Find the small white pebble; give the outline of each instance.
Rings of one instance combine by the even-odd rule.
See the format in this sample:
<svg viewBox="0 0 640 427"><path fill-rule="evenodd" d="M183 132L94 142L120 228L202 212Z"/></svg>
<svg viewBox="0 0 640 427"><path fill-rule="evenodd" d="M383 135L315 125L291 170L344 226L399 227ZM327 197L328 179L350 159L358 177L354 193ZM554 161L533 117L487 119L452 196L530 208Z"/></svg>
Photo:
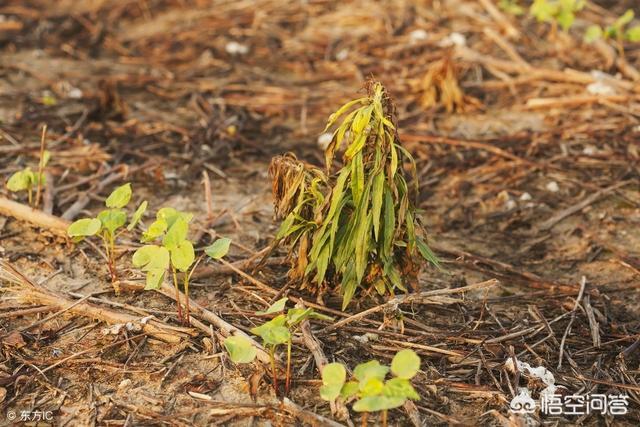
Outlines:
<svg viewBox="0 0 640 427"><path fill-rule="evenodd" d="M462 34L457 32L453 32L443 39L437 44L442 47L446 47L455 45L456 46L462 46L460 47L466 46L466 37Z"/></svg>
<svg viewBox="0 0 640 427"><path fill-rule="evenodd" d="M509 199L505 204L506 209L509 210L515 209L517 207L517 203L512 199Z"/></svg>
<svg viewBox="0 0 640 427"><path fill-rule="evenodd" d="M520 196L520 200L523 201L528 201L532 200L532 196L527 192L525 192Z"/></svg>
<svg viewBox="0 0 640 427"><path fill-rule="evenodd" d="M409 33L409 39L410 43L417 43L417 42L426 40L428 37L428 33L423 29L416 29Z"/></svg>
<svg viewBox="0 0 640 427"><path fill-rule="evenodd" d="M248 53L250 49L246 45L239 43L235 41L231 41L226 44L225 48L226 52L232 55L244 55Z"/></svg>
<svg viewBox="0 0 640 427"><path fill-rule="evenodd" d="M596 148L590 145L586 145L583 150L583 154L588 155L594 155L596 152Z"/></svg>
<svg viewBox="0 0 640 427"><path fill-rule="evenodd" d="M616 93L615 89L610 85L602 81L597 81L592 83L587 86L587 92L593 95L615 95Z"/></svg>
<svg viewBox="0 0 640 427"><path fill-rule="evenodd" d="M68 92L67 96L72 99L82 99L83 95L83 92L78 88L72 87Z"/></svg>
<svg viewBox="0 0 640 427"><path fill-rule="evenodd" d="M333 137L333 133L323 133L318 137L317 142L318 146L324 150L327 148L331 141Z"/></svg>
<svg viewBox="0 0 640 427"><path fill-rule="evenodd" d="M546 189L551 192L555 193L559 191L560 189L556 181L551 181L546 185Z"/></svg>
<svg viewBox="0 0 640 427"><path fill-rule="evenodd" d="M119 383L118 388L125 389L131 387L132 383L133 382L129 379L124 379Z"/></svg>
<svg viewBox="0 0 640 427"><path fill-rule="evenodd" d="M347 59L349 55L349 50L347 49L341 49L341 50L337 52L335 56L338 61L342 61Z"/></svg>

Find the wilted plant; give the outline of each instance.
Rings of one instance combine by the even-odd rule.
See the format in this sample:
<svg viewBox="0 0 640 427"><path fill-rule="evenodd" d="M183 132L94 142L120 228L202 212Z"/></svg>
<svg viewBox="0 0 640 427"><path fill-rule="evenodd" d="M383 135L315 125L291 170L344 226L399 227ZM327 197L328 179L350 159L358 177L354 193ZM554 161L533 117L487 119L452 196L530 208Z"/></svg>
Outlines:
<svg viewBox="0 0 640 427"><path fill-rule="evenodd" d="M189 323L189 285L190 277L196 265L193 243L188 239L189 224L193 217L190 213L181 212L173 208L166 207L160 209L156 215L156 219L143 234L142 243L150 243L162 238L162 245L150 244L144 245L133 254L132 263L146 273L146 284L145 289L157 289L161 287L166 271L170 269L176 294L177 311L179 320ZM207 249L205 253L217 260L227 254L230 239L220 239ZM182 273L183 285L185 297L185 315L183 316L180 300L180 292L178 280L178 272Z"/></svg>
<svg viewBox="0 0 640 427"><path fill-rule="evenodd" d="M411 154L401 146L393 120L394 108L380 83L370 83L369 96L348 102L329 118L327 129L332 127L344 116L325 152L327 174L331 173L335 153L345 145L344 164L330 180L318 169L307 165L290 156L274 158L271 165L276 212L284 220L277 234L275 244L283 240L298 251L292 270L294 278L302 278L303 286L314 284L320 293L326 280L333 285L339 284L343 298L343 310L349 304L359 286L376 289L380 294L402 290L416 278L419 266L415 257L418 253L437 266L437 259L425 242L425 234L417 218L414 200L418 186L415 165ZM412 189L406 179L405 164L413 181Z"/></svg>
<svg viewBox="0 0 640 427"><path fill-rule="evenodd" d="M23 169L14 173L9 179L6 184L7 189L13 192L27 191L28 201L30 206L34 206L33 193L34 188L39 188L46 184L46 180L43 172L50 159L50 152L46 150L42 152L40 157L38 171L34 172L30 167L26 167Z"/></svg>
<svg viewBox="0 0 640 427"><path fill-rule="evenodd" d="M313 318L331 322L332 318L316 312L311 308L293 308L288 310L286 314L282 313L265 323L257 327L251 329L252 333L262 338L264 344L268 351L270 356L274 389L277 394L277 372L275 360L275 354L278 346L286 344L287 348L286 376L285 381L285 395L289 392L291 376L291 365L292 335L298 327L304 320ZM255 314L264 315L278 313L284 311L287 300L286 296L273 304L265 311L260 311Z"/></svg>
<svg viewBox="0 0 640 427"><path fill-rule="evenodd" d="M68 227L67 234L74 242L78 242L87 237L97 235L102 239L107 260L110 275L112 283L114 287L118 280L117 275L115 251L115 244L117 237L126 231L131 231L139 221L146 210L147 206L147 201L143 201L132 216L130 221L125 230L123 228L127 221L127 213L123 208L127 206L132 196L132 189L130 183L126 183L113 191L106 200L105 204L108 209L101 211L96 218L85 218L75 221Z"/></svg>
<svg viewBox="0 0 640 427"><path fill-rule="evenodd" d="M409 399L418 401L420 397L413 387L410 381L418 372L420 368L420 358L414 351L406 349L398 352L394 357L390 368L381 364L376 360L360 364L355 369L353 373L354 379L346 382L346 368L340 363L327 364L323 369L321 374L323 386L319 389L321 398L328 401L339 399L346 401L357 399L353 406L354 411L364 413L363 424L366 424L366 413L382 411L382 425L387 426L387 411L401 406ZM384 381L389 371L395 376L391 379Z"/></svg>
<svg viewBox="0 0 640 427"><path fill-rule="evenodd" d="M536 18L540 22L545 22L557 24L566 32L572 25L575 20L575 13L583 9L586 3L586 0L534 0L530 8L530 14Z"/></svg>
<svg viewBox="0 0 640 427"><path fill-rule="evenodd" d="M598 25L592 25L588 27L585 33L585 41L590 42L601 39L612 39L621 41L626 40L632 42L636 42L640 41L640 24L629 28L625 28L634 18L634 11L631 8L615 20L614 23L608 26L604 29Z"/></svg>

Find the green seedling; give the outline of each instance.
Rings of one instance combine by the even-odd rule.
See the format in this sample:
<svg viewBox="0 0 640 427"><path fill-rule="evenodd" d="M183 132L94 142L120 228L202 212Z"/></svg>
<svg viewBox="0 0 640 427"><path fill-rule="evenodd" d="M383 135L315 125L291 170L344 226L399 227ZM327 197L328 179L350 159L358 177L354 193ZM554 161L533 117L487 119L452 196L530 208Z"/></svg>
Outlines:
<svg viewBox="0 0 640 427"><path fill-rule="evenodd" d="M254 362L253 361L257 355L257 351L256 349L249 339L241 335L235 335L237 336L232 336L225 339L224 344L231 360L235 363L241 364Z"/></svg>
<svg viewBox="0 0 640 427"><path fill-rule="evenodd" d="M27 167L22 170L15 172L9 179L6 184L7 189L13 192L18 192L27 191L28 201L30 206L34 206L33 192L34 188L38 189L45 185L46 181L44 174L44 169L50 159L50 152L45 150L42 153L40 157L38 171L34 172L30 167Z"/></svg>
<svg viewBox="0 0 640 427"><path fill-rule="evenodd" d="M102 239L107 259L108 267L112 283L115 287L118 279L116 266L115 243L118 237L124 232L133 230L145 212L147 207L147 201L142 202L131 217L128 225L124 227L127 222L127 214L124 209L130 201L132 194L132 188L130 182L115 189L106 200L105 204L108 209L102 211L94 218L85 218L75 221L68 227L67 234L74 242L78 242L87 237L98 235Z"/></svg>
<svg viewBox="0 0 640 427"><path fill-rule="evenodd" d="M538 22L545 22L557 24L565 31L568 31L575 21L575 14L584 8L586 1L584 0L534 0L530 8L530 14L535 17Z"/></svg>
<svg viewBox="0 0 640 427"><path fill-rule="evenodd" d="M640 24L629 28L625 28L633 21L635 15L633 10L629 9L622 15L615 20L614 23L608 26L604 29L598 25L592 25L587 28L584 37L587 42L593 42L597 40L604 39L606 40L611 39L621 41L640 42Z"/></svg>
<svg viewBox="0 0 640 427"><path fill-rule="evenodd" d="M279 345L287 345L286 379L285 380L285 395L289 393L291 377L291 365L292 335L298 327L304 320L311 319L317 319L331 322L332 318L316 312L311 308L294 308L287 310L286 314L282 313L286 307L287 298L285 297L277 301L273 304L265 311L260 311L255 314L264 315L279 313L276 317L261 325L250 329L252 333L262 338L263 342L269 353L270 357L272 372L274 390L277 394L277 373L275 359L275 354Z"/></svg>
<svg viewBox="0 0 640 427"><path fill-rule="evenodd" d="M326 365L322 371L322 385L320 389L320 395L323 400L332 401L339 399L346 401L356 400L352 409L357 412L363 412L363 424L366 425L367 413L382 411L382 425L386 427L388 410L402 406L409 399L419 401L420 397L413 387L410 381L418 372L420 368L420 358L414 351L406 349L398 352L394 357L390 368L381 364L375 360L360 364L354 370L352 380L346 381L346 369L341 363L334 363ZM393 378L385 380L389 371L393 374Z"/></svg>
<svg viewBox="0 0 640 427"><path fill-rule="evenodd" d="M332 139L325 151L326 173L297 160L292 155L276 157L270 166L276 215L283 220L274 242L274 247L282 241L290 245L292 254L297 251L291 271L292 279L300 280L303 287L314 287L318 293L328 284L340 285L344 310L353 298L357 288L374 289L382 295L386 292L393 294L397 289L407 291L406 284L415 284L419 265L418 254L437 266L438 260L425 242L425 233L418 220L415 202L418 186L415 163L410 153L401 146L394 122L394 107L380 83L372 82L369 88L369 96L351 101L330 116L326 129L336 126ZM335 175L331 175L335 154L344 146L343 164ZM414 182L411 187L406 178L405 165Z"/></svg>
<svg viewBox="0 0 640 427"><path fill-rule="evenodd" d="M188 240L189 224L193 217L190 213L180 212L173 208L160 208L156 215L156 219L143 233L141 241L145 243L150 243L161 239L161 245L151 244L144 245L133 254L132 261L134 266L142 269L146 274L146 283L145 290L160 289L167 270L171 271L174 286L176 293L176 300L178 317L180 321L189 322L189 280L191 272L191 268L195 261L195 252L192 241ZM183 281L186 305L186 314L183 318L177 272L183 273Z"/></svg>

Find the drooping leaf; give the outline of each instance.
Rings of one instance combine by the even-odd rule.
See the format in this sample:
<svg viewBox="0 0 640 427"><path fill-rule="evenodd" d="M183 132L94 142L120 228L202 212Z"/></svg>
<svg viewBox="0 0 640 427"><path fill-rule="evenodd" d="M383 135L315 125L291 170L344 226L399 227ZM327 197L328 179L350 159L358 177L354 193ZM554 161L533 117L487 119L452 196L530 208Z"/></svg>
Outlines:
<svg viewBox="0 0 640 427"><path fill-rule="evenodd" d="M68 227L67 231L68 237L83 237L92 236L96 234L100 231L102 225L100 220L95 218L84 218L74 222Z"/></svg>
<svg viewBox="0 0 640 427"><path fill-rule="evenodd" d="M104 204L109 208L116 209L120 209L126 206L129 202L131 198L132 194L131 183L127 183L118 187L109 195Z"/></svg>
<svg viewBox="0 0 640 427"><path fill-rule="evenodd" d="M160 289L167 269L151 268L146 273L146 281L145 290L153 290Z"/></svg>
<svg viewBox="0 0 640 427"><path fill-rule="evenodd" d="M410 379L416 375L420 368L420 358L413 350L407 349L397 352L392 361L391 367L391 371L397 378Z"/></svg>
<svg viewBox="0 0 640 427"><path fill-rule="evenodd" d="M246 363L251 363L255 358L257 354L257 350L247 338L241 335L238 335L225 338L224 345L228 353L231 360L235 363L243 364Z"/></svg>
<svg viewBox="0 0 640 427"><path fill-rule="evenodd" d="M267 329L262 333L261 337L266 345L279 345L287 343L291 339L291 334L288 328L284 326L274 326L274 327Z"/></svg>
<svg viewBox="0 0 640 427"><path fill-rule="evenodd" d="M321 373L323 386L320 389L320 395L323 400L332 401L336 399L340 394L346 379L346 371L343 365L339 363L332 363L324 366Z"/></svg>
<svg viewBox="0 0 640 427"><path fill-rule="evenodd" d="M286 317L284 314L280 314L269 321L263 324L253 328L249 331L254 334L263 338L264 339L263 335L269 330L276 327L283 326L286 324Z"/></svg>
<svg viewBox="0 0 640 427"><path fill-rule="evenodd" d="M142 217L143 215L146 211L148 204L148 203L145 199L139 206L134 213L127 228L128 231L130 231L135 227Z"/></svg>
<svg viewBox="0 0 640 427"><path fill-rule="evenodd" d="M217 260L222 258L227 255L231 243L231 239L227 238L220 238L215 241L209 246L205 249L205 253L211 258Z"/></svg>

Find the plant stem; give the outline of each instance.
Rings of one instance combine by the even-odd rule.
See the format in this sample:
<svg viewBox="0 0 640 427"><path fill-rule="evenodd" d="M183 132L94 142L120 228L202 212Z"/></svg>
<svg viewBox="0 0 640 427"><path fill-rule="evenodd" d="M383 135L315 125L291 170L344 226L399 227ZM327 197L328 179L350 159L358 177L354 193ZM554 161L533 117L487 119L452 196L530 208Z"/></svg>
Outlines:
<svg viewBox="0 0 640 427"><path fill-rule="evenodd" d="M269 350L270 361L272 370L273 383L274 391L277 397L278 393L277 384L277 374L275 360L275 346L271 346Z"/></svg>
<svg viewBox="0 0 640 427"><path fill-rule="evenodd" d="M29 206L33 207L32 201L33 202L32 192L32 188L29 184L28 191L28 202Z"/></svg>
<svg viewBox="0 0 640 427"><path fill-rule="evenodd" d="M361 418L361 423L362 427L366 427L368 424L368 412L363 412L362 419Z"/></svg>
<svg viewBox="0 0 640 427"><path fill-rule="evenodd" d="M113 238L110 236L106 236L106 232L102 237L107 258L107 264L112 285L116 282L117 279L115 271L115 263L113 254L114 250Z"/></svg>
<svg viewBox="0 0 640 427"><path fill-rule="evenodd" d="M172 265L172 272L174 285L176 293L177 315L180 322L183 320L182 315L179 286L178 283L176 270Z"/></svg>
<svg viewBox="0 0 640 427"><path fill-rule="evenodd" d="M184 277L184 285L185 301L186 311L185 318L187 325L190 325L190 313L189 292L189 276L188 272L185 272Z"/></svg>
<svg viewBox="0 0 640 427"><path fill-rule="evenodd" d="M40 146L40 157L38 171L38 181L35 202L34 207L38 208L42 187L42 181L44 166L45 136L46 138L47 125L45 124L42 129L41 143Z"/></svg>
<svg viewBox="0 0 640 427"><path fill-rule="evenodd" d="M290 338L287 344L287 367L286 371L285 390L285 396L288 396L290 388L291 374L291 358L292 342Z"/></svg>
<svg viewBox="0 0 640 427"><path fill-rule="evenodd" d="M387 427L388 415L388 410L386 409L384 409L382 413L382 425L383 427Z"/></svg>

